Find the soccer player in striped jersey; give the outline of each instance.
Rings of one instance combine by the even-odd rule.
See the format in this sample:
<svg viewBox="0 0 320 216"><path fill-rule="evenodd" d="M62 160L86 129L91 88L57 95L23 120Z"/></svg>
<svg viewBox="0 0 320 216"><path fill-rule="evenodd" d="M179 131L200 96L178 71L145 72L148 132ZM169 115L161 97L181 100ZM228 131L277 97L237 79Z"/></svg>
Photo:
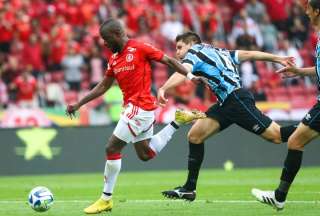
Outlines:
<svg viewBox="0 0 320 216"><path fill-rule="evenodd" d="M156 99L151 93L151 61L155 61L160 62L177 70L184 75L188 73L184 67L176 60L166 55L160 50L147 43L137 41L128 38L123 27L119 21L114 19L109 19L102 24L100 28L100 34L106 46L114 53L109 60L107 70L104 77L99 84L77 103L68 106L66 112L71 116L83 105L100 96L107 91L116 79L122 91L124 99L124 111L112 134L109 139L106 149L106 158L104 175L105 179L103 190L101 196L96 202L84 209L84 212L88 214L94 214L106 211L110 211L113 207L112 197L115 184L121 168L122 158L121 152L127 143L132 143L139 158L145 162L157 156L170 140L172 136L179 127L179 124L184 124L190 122L195 119L204 118L206 114L195 111L176 111L175 121L169 124L153 136L153 125L155 118L155 110L157 107ZM201 79L196 77L194 80Z"/></svg>
<svg viewBox="0 0 320 216"><path fill-rule="evenodd" d="M274 62L286 66L293 62L293 57L283 57L267 53L256 51L249 51L237 50L233 51L217 48L211 45L202 43L200 38L196 33L188 32L177 36L176 41L176 54L182 60L183 64L189 71L187 77L191 79L195 76L200 76L205 77L211 90L218 97L218 102L210 107L206 112L207 118L197 120L188 133L189 148L188 169L189 173L185 184L172 190L164 191L163 195L169 198L185 199L192 201L196 198L196 186L200 168L204 155L204 141L209 137L225 129L234 123L247 130L262 137L276 144L286 141L285 137L281 137L281 130L279 125L261 112L255 105L254 96L247 90L242 88L237 66L241 62L251 60L260 60ZM166 103L165 92L169 89L183 82L186 78L178 73L174 73L169 79L158 91L158 99L163 106Z"/></svg>
<svg viewBox="0 0 320 216"><path fill-rule="evenodd" d="M305 116L297 128L289 138L288 143L288 150L281 176L279 186L273 191L264 191L257 189L252 189L252 195L255 196L258 201L269 205L278 210L282 210L284 207L287 195L291 185L301 166L304 147L314 139L319 136L320 132L320 96L318 96L318 102L313 107ZM316 57L316 66L307 68L297 68L293 65L285 67L277 71L285 76L283 77L306 76L316 76L317 78L318 87L320 90L320 40L319 38L315 53ZM306 4L306 12L312 24L319 33L320 29L320 0L309 0Z"/></svg>

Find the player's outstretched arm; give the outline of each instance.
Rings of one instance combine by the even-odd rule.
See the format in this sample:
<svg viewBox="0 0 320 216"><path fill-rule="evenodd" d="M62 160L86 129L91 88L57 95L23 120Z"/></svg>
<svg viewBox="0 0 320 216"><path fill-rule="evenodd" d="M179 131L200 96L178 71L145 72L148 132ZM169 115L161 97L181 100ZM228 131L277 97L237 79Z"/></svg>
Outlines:
<svg viewBox="0 0 320 216"><path fill-rule="evenodd" d="M280 56L269 53L258 51L254 51L238 50L238 58L240 62L244 61L253 60L269 61L270 62L278 63L286 67L288 66L292 66L296 63L293 62L295 61L294 57L286 56Z"/></svg>
<svg viewBox="0 0 320 216"><path fill-rule="evenodd" d="M159 61L164 64L165 64L170 67L172 68L179 73L185 76L187 76L189 72L190 74L191 72L190 68L184 67L180 62L173 58L166 55L164 55L162 59Z"/></svg>
<svg viewBox="0 0 320 216"><path fill-rule="evenodd" d="M302 68L298 68L293 65L294 66L290 66L284 67L278 70L277 73L281 74L283 77L284 78L290 78L298 76L315 76L316 74L316 68L314 67Z"/></svg>
<svg viewBox="0 0 320 216"><path fill-rule="evenodd" d="M70 116L71 118L74 116L76 111L83 105L91 101L104 94L111 86L114 80L114 78L113 77L105 76L103 80L98 83L92 90L77 103L75 104L71 104L67 106L66 114Z"/></svg>
<svg viewBox="0 0 320 216"><path fill-rule="evenodd" d="M183 75L177 72L175 72L175 73L171 75L169 79L167 80L163 86L159 88L157 96L158 102L160 106L165 106L165 105L167 101L166 96L165 98L166 91L172 88L177 86L182 83L187 79L186 76Z"/></svg>

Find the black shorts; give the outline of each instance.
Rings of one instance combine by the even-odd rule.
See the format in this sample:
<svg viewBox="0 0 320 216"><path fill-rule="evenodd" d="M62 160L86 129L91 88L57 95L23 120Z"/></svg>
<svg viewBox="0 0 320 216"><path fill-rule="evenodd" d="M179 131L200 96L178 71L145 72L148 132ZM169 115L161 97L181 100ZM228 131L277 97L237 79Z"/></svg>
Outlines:
<svg viewBox="0 0 320 216"><path fill-rule="evenodd" d="M319 100L305 116L302 121L303 124L310 127L312 129L320 133L320 102Z"/></svg>
<svg viewBox="0 0 320 216"><path fill-rule="evenodd" d="M241 89L236 90L229 95L223 103L222 105L216 104L210 107L206 112L207 116L214 119L218 121L220 125L220 132L234 123L247 130L259 135L263 133L270 125L272 122L272 120L261 112L255 105L255 101L252 93L247 90L241 88Z"/></svg>

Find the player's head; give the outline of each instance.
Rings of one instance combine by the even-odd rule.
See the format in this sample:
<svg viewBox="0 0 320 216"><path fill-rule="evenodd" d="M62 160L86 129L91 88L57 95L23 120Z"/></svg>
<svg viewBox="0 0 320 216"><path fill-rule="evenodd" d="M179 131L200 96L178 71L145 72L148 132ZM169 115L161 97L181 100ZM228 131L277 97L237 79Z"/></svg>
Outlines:
<svg viewBox="0 0 320 216"><path fill-rule="evenodd" d="M126 38L126 34L124 29L122 25L118 20L114 19L109 19L102 23L102 25L100 27L100 34L102 38L104 41L105 46L109 48L113 53L120 52L124 44L124 38Z"/></svg>
<svg viewBox="0 0 320 216"><path fill-rule="evenodd" d="M197 44L201 43L201 41L200 36L193 32L187 32L182 34L181 34L176 37L176 54L178 58L183 59L186 54L191 47L192 46L195 44Z"/></svg>
<svg viewBox="0 0 320 216"><path fill-rule="evenodd" d="M312 25L319 26L320 24L320 0L308 0L308 3L306 9L306 13L310 19Z"/></svg>

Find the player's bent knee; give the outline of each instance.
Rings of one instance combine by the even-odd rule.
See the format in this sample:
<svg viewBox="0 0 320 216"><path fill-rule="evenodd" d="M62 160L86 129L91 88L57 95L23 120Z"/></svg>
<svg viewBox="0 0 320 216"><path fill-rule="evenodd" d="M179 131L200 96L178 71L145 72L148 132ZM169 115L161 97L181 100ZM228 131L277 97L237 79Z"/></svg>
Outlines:
<svg viewBox="0 0 320 216"><path fill-rule="evenodd" d="M295 150L303 150L304 146L304 143L300 142L296 138L292 137L289 137L288 144L288 149Z"/></svg>
<svg viewBox="0 0 320 216"><path fill-rule="evenodd" d="M188 140L190 143L199 144L203 142L203 139L197 134L190 132L189 132L187 136Z"/></svg>
<svg viewBox="0 0 320 216"><path fill-rule="evenodd" d="M279 130L275 128L268 128L262 135L265 139L275 144L281 144L282 142L281 138L280 129Z"/></svg>
<svg viewBox="0 0 320 216"><path fill-rule="evenodd" d="M145 162L151 160L149 159L153 159L147 154L138 154L138 157L140 160Z"/></svg>

